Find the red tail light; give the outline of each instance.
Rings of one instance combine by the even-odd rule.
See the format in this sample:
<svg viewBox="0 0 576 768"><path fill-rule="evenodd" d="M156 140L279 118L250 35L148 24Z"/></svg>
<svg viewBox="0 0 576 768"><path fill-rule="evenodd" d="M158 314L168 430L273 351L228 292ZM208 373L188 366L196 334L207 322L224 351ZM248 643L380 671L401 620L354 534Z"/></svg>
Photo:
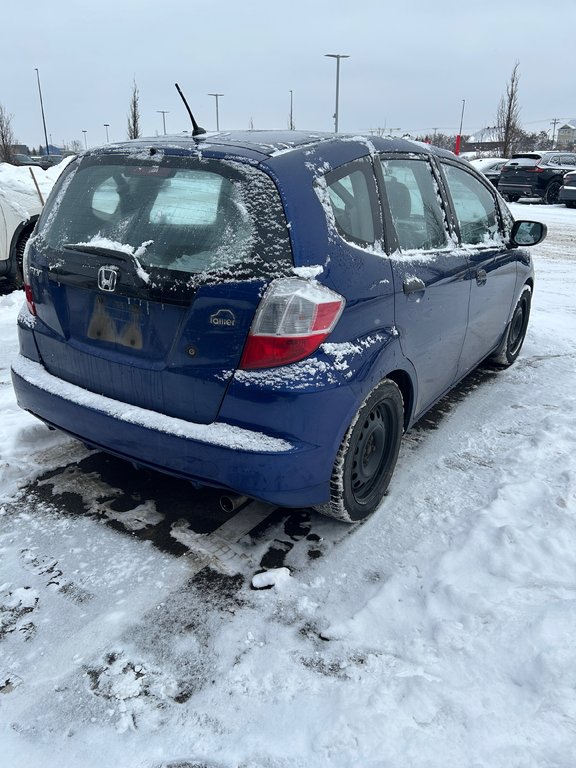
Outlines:
<svg viewBox="0 0 576 768"><path fill-rule="evenodd" d="M262 299L257 311L247 340L239 367L246 370L281 366L301 360L311 355L329 335L337 323L345 304L345 298L323 286L300 278L285 278L273 282Z"/></svg>
<svg viewBox="0 0 576 768"><path fill-rule="evenodd" d="M24 287L27 306L30 313L35 316L37 314L33 295L31 286L29 284L25 284Z"/></svg>

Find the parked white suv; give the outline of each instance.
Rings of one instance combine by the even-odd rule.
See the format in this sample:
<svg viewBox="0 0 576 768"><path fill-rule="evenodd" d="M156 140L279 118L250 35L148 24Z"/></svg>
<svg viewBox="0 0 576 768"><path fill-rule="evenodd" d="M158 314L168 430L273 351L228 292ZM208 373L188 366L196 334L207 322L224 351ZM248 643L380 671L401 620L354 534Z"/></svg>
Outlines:
<svg viewBox="0 0 576 768"><path fill-rule="evenodd" d="M4 180L4 174L0 174L0 289L4 290L21 286L22 282L22 259L26 243L32 232L36 221L42 209L42 204L40 196L36 191L30 181L27 187L23 184L14 184L13 172L17 169L12 169L8 180Z"/></svg>

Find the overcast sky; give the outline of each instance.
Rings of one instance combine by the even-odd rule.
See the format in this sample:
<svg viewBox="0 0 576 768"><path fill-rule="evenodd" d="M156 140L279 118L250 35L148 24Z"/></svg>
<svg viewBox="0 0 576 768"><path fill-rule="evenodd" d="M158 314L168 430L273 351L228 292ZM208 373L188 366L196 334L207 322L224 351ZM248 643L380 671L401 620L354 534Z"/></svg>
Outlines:
<svg viewBox="0 0 576 768"><path fill-rule="evenodd" d="M464 99L463 133L471 134L492 123L516 60L519 64L521 120L525 130L552 130L551 121L576 117L576 81L572 59L576 34L576 0L358 0L344 3L333 0L291 0L290 4L259 0L230 1L166 0L152 4L143 0L100 0L88 3L69 0L6 0L0 28L0 102L12 116L15 138L33 148L44 142L36 68L39 72L48 135L56 145L76 139L91 146L106 142L106 122L110 141L126 139L128 107L134 78L139 89L142 134L163 134L163 109L168 134L189 129L189 120L173 83L179 82L200 125L216 130L216 99L207 94L219 92L220 129L288 128L291 89L295 128L333 131L336 82L336 60L323 57L328 53L347 54L340 67L339 130L345 132L365 132L379 128L421 135L435 131L458 133Z"/></svg>

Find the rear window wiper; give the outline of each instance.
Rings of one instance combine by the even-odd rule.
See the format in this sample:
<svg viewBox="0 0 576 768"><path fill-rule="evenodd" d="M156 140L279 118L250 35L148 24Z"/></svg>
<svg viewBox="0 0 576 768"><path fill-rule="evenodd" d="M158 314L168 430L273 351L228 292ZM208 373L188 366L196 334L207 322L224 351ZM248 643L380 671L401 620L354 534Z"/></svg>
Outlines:
<svg viewBox="0 0 576 768"><path fill-rule="evenodd" d="M120 258L124 259L128 257L132 258L134 254L134 249L130 246L125 246L125 248L116 248L84 242L85 243L66 243L61 247L65 250L71 250L93 254L108 257Z"/></svg>

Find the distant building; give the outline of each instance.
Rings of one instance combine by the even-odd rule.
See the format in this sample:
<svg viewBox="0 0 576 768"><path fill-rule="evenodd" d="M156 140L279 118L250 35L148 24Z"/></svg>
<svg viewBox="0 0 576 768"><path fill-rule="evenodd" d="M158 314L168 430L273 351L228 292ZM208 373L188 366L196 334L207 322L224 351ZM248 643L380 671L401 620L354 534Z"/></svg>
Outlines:
<svg viewBox="0 0 576 768"><path fill-rule="evenodd" d="M58 147L54 145L49 144L48 146L49 152L46 151L46 147L42 145L39 148L39 154L42 156L47 154L54 155L63 155L63 149Z"/></svg>
<svg viewBox="0 0 576 768"><path fill-rule="evenodd" d="M466 140L462 146L462 152L479 152L477 153L500 151L501 147L501 141L499 138L497 128L488 126Z"/></svg>
<svg viewBox="0 0 576 768"><path fill-rule="evenodd" d="M29 155L30 151L27 145L13 144L12 149L15 154L20 154Z"/></svg>
<svg viewBox="0 0 576 768"><path fill-rule="evenodd" d="M576 143L576 118L570 120L565 124L559 128L556 140L556 146L560 149L573 149Z"/></svg>

